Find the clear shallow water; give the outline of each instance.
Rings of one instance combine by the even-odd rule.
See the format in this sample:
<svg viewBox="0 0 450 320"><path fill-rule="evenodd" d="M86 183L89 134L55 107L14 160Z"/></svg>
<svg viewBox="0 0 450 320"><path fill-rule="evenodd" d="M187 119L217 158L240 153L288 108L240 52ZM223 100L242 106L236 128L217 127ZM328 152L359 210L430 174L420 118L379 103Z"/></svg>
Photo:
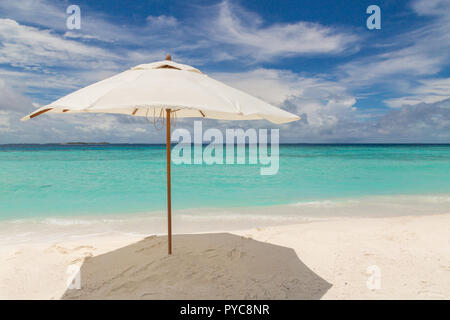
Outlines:
<svg viewBox="0 0 450 320"><path fill-rule="evenodd" d="M273 176L260 176L260 165L172 165L172 197L174 210L194 208L223 208L290 204L298 209L320 206L343 199L362 199L373 196L428 195L429 206L433 205L433 199L448 206L450 191L450 145L281 145L280 150L280 166L278 174ZM55 217L152 212L156 215L166 208L166 158L165 145L21 145L17 146L0 146L0 219Z"/></svg>

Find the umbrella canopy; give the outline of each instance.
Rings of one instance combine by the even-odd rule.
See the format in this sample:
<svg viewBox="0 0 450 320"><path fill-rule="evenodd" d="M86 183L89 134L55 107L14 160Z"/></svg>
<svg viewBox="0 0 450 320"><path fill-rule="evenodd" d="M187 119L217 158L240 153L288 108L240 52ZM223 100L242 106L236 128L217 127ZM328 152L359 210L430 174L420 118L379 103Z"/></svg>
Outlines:
<svg viewBox="0 0 450 320"><path fill-rule="evenodd" d="M172 254L171 203L171 141L170 118L173 113L179 118L199 117L226 120L252 120L265 119L275 123L284 123L299 120L300 117L273 106L257 98L226 85L207 76L197 69L190 66L172 62L169 54L164 61L139 65L126 71L81 89L61 98L50 104L40 108L20 120L24 121L46 113L112 113L151 117L166 117L167 190L168 236L168 253Z"/></svg>
<svg viewBox="0 0 450 320"><path fill-rule="evenodd" d="M44 113L115 113L151 117L165 114L164 110L169 108L176 113L176 118L193 117L200 117L225 120L250 120L265 119L278 124L298 120L298 116L275 107L257 98L222 83L209 77L193 67L168 60L146 64L139 65L116 75L83 88L38 109L22 119L24 121Z"/></svg>

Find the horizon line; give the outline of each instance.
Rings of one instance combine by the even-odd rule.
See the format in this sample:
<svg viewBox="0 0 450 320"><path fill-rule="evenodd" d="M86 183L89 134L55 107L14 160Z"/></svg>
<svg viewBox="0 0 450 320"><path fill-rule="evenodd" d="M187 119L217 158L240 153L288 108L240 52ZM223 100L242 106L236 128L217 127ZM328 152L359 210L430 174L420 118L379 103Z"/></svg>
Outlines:
<svg viewBox="0 0 450 320"><path fill-rule="evenodd" d="M279 145L450 145L450 142L309 142L280 142ZM89 145L93 146L95 145L99 146L112 145L166 145L166 143L142 143L138 142L134 143L128 142L67 142L50 142L48 143L0 143L0 146L27 145L41 145L74 146L84 146ZM208 145L212 143L202 143L202 145ZM245 145L250 145L246 141ZM242 145L237 143L236 143L236 145Z"/></svg>

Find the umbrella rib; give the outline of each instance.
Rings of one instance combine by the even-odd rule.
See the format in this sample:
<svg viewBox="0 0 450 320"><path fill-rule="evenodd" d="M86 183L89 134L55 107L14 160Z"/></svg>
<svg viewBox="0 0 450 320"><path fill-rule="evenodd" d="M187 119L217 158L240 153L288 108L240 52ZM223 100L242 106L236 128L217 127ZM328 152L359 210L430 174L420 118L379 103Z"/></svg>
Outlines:
<svg viewBox="0 0 450 320"><path fill-rule="evenodd" d="M30 119L38 116L53 109L54 108L48 108L43 110L42 110L33 114L29 116L30 118Z"/></svg>
<svg viewBox="0 0 450 320"><path fill-rule="evenodd" d="M182 70L182 69L172 66L171 66L167 64L165 65L163 65L156 68L154 69L169 69Z"/></svg>

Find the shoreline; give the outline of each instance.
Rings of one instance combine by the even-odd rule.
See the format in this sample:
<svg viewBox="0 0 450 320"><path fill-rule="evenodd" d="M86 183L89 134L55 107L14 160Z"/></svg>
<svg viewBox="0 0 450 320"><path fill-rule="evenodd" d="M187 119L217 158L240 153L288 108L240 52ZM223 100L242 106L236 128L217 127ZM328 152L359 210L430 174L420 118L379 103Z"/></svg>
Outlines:
<svg viewBox="0 0 450 320"><path fill-rule="evenodd" d="M173 233L190 233L225 232L262 227L278 226L319 221L331 221L349 218L382 218L410 216L424 216L444 214L450 212L450 194L431 194L429 195L416 195L376 196L353 198L328 199L312 201L303 201L286 205L280 205L249 207L205 208L173 210ZM57 241L70 237L81 237L93 234L127 233L139 236L145 236L149 234L162 235L167 233L166 210L160 210L143 213L105 214L83 215L6 219L0 220L0 244L35 242L41 239Z"/></svg>
<svg viewBox="0 0 450 320"><path fill-rule="evenodd" d="M293 249L297 257L309 270L331 286L320 298L327 299L450 299L450 289L447 284L450 280L450 253L445 249L450 240L450 213L436 215L365 218L361 217L345 217L302 223L291 223L283 225L257 227L231 231L227 233L262 243L266 243ZM86 259L93 259L105 253L110 253L142 241L144 234L113 231L80 235L76 233L66 237L36 239L32 242L1 242L0 247L0 259L4 262L0 267L0 299L58 299L66 292L67 268L72 265L81 266ZM381 271L381 289L369 290L366 285L368 276L367 267L377 265ZM250 253L241 248L226 247L224 252L244 251L240 255L245 256ZM221 244L212 239L208 244L212 254ZM211 237L220 233L204 231L190 233L198 237L200 233ZM179 290L180 298L190 294L184 291L182 282ZM190 272L206 281L194 266ZM270 295L258 295L256 286L253 293L258 297L271 298ZM224 255L222 263L237 257ZM233 283L238 298L243 296L238 295L239 283ZM165 252L166 247L165 242L161 241L161 252ZM210 265L198 265L199 272ZM115 298L105 291L103 298ZM175 250L175 256L183 260L184 253L177 255ZM269 275L273 274L276 270L264 270ZM164 283L164 276L160 275L159 283ZM129 298L140 298L130 293ZM162 297L155 293L152 298ZM182 274L185 270L175 269ZM197 300L198 295L189 297Z"/></svg>

